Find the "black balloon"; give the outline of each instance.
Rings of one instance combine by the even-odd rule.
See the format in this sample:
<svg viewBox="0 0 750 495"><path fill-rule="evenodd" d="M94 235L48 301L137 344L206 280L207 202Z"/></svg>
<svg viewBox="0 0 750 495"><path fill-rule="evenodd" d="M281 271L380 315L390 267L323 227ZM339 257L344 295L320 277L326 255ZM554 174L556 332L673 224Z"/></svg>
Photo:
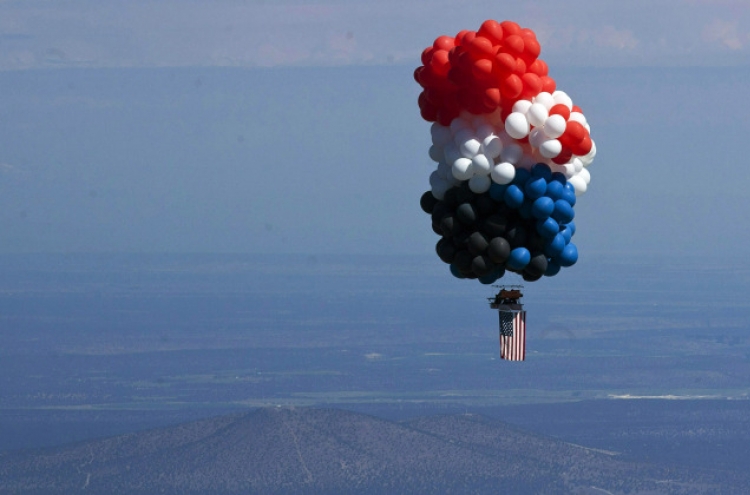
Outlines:
<svg viewBox="0 0 750 495"><path fill-rule="evenodd" d="M481 277L490 273L495 267L489 259L485 256L477 256L472 259L471 268L474 273L477 277Z"/></svg>
<svg viewBox="0 0 750 495"><path fill-rule="evenodd" d="M487 194L482 195L477 197L474 202L477 211L480 216L487 216L495 212L498 206L496 202Z"/></svg>
<svg viewBox="0 0 750 495"><path fill-rule="evenodd" d="M420 205L423 211L428 214L432 213L434 206L439 202L433 195L431 191L426 191L420 199Z"/></svg>
<svg viewBox="0 0 750 495"><path fill-rule="evenodd" d="M546 256L542 253L532 253L531 259L528 265L524 269L524 275L527 275L531 277L535 277L539 278L544 274L547 269L548 262Z"/></svg>
<svg viewBox="0 0 750 495"><path fill-rule="evenodd" d="M444 238L443 238L436 244L436 251L438 255L442 261L449 264L453 262L456 254L456 249L452 242Z"/></svg>
<svg viewBox="0 0 750 495"><path fill-rule="evenodd" d="M445 236L450 236L458 234L462 229L460 222L458 221L456 217L450 214L446 214L442 219L440 223L442 231Z"/></svg>
<svg viewBox="0 0 750 495"><path fill-rule="evenodd" d="M474 207L471 203L461 203L456 210L456 216L462 224L468 226L472 226L476 221L477 217L477 213Z"/></svg>
<svg viewBox="0 0 750 495"><path fill-rule="evenodd" d="M475 232L471 234L468 240L467 246L470 253L476 256L484 254L488 246L488 242L485 236L480 232Z"/></svg>
<svg viewBox="0 0 750 495"><path fill-rule="evenodd" d="M455 254L453 263L462 273L466 271L470 271L471 266L473 258L471 254L466 250L460 250Z"/></svg>
<svg viewBox="0 0 750 495"><path fill-rule="evenodd" d="M496 237L491 239L488 245L487 254L492 261L497 264L503 264L509 257L511 249L507 240L502 237Z"/></svg>
<svg viewBox="0 0 750 495"><path fill-rule="evenodd" d="M511 248L515 248L524 246L526 242L527 238L527 233L525 228L521 225L514 225L507 229L505 237L510 245Z"/></svg>
<svg viewBox="0 0 750 495"><path fill-rule="evenodd" d="M492 238L504 235L506 231L508 222L505 216L498 214L493 214L485 219L482 223L482 230L488 237Z"/></svg>

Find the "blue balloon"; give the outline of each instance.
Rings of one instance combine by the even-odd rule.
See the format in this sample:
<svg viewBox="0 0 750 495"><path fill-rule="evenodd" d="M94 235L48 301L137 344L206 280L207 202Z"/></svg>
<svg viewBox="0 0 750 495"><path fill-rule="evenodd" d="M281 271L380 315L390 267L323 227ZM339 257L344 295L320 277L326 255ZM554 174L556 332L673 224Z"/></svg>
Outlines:
<svg viewBox="0 0 750 495"><path fill-rule="evenodd" d="M566 183L564 187L563 199L565 199L571 206L575 206L576 202L575 188L569 183Z"/></svg>
<svg viewBox="0 0 750 495"><path fill-rule="evenodd" d="M450 264L450 271L453 276L460 279L464 279L465 277L461 273L457 266L454 264Z"/></svg>
<svg viewBox="0 0 750 495"><path fill-rule="evenodd" d="M528 197L532 200L534 200L542 196L546 193L547 183L545 179L541 177L534 177L532 176L526 183L524 187L524 191Z"/></svg>
<svg viewBox="0 0 750 495"><path fill-rule="evenodd" d="M568 226L564 226L560 233L560 235L562 235L564 239L564 244L567 245L571 240L573 233L573 232Z"/></svg>
<svg viewBox="0 0 750 495"><path fill-rule="evenodd" d="M574 243L569 243L557 257L555 257L555 262L557 262L560 266L567 267L571 266L577 262L578 258L578 252L576 247Z"/></svg>
<svg viewBox="0 0 750 495"><path fill-rule="evenodd" d="M531 213L534 217L538 219L543 220L549 217L555 211L556 207L556 203L550 198L546 196L541 196L534 201L531 208Z"/></svg>
<svg viewBox="0 0 750 495"><path fill-rule="evenodd" d="M515 184L510 184L506 189L503 197L507 205L512 208L519 208L523 203L525 198L522 190Z"/></svg>
<svg viewBox="0 0 750 495"><path fill-rule="evenodd" d="M555 201L563 198L564 192L564 184L555 180L551 180L547 185L545 195Z"/></svg>
<svg viewBox="0 0 750 495"><path fill-rule="evenodd" d="M575 234L576 230L576 226L574 222L572 220L563 226L571 230L571 236Z"/></svg>
<svg viewBox="0 0 750 495"><path fill-rule="evenodd" d="M524 201L522 205L518 209L519 214L523 219L528 220L533 218L533 214L532 209L533 203L528 201Z"/></svg>
<svg viewBox="0 0 750 495"><path fill-rule="evenodd" d="M531 255L528 249L521 247L517 247L511 251L510 255L506 263L507 267L512 270L521 270L526 267L529 263L531 259Z"/></svg>
<svg viewBox="0 0 750 495"><path fill-rule="evenodd" d="M479 282L485 285L489 285L495 282L499 277L499 272L495 271L494 271L489 274L478 278Z"/></svg>
<svg viewBox="0 0 750 495"><path fill-rule="evenodd" d="M528 170L524 169L517 168L512 184L515 184L519 186L523 187L527 181L531 177L531 173Z"/></svg>
<svg viewBox="0 0 750 495"><path fill-rule="evenodd" d="M563 185L567 184L567 180L564 174L560 172L553 172L551 180L554 181L559 182Z"/></svg>
<svg viewBox="0 0 750 495"><path fill-rule="evenodd" d="M547 183L552 179L552 174L551 170L549 166L543 163L537 163L531 168L531 172L532 176L544 178Z"/></svg>
<svg viewBox="0 0 750 495"><path fill-rule="evenodd" d="M507 185L503 185L492 182L489 191L489 196L494 200L500 203L503 199L506 188L507 190Z"/></svg>
<svg viewBox="0 0 750 495"><path fill-rule="evenodd" d="M561 254L564 248L569 241L566 241L563 233L558 233L552 238L545 242L544 253L547 257L553 258Z"/></svg>
<svg viewBox="0 0 750 495"><path fill-rule="evenodd" d="M565 199L559 199L554 202L553 213L552 211L551 216L561 224L566 224L572 221L575 215L573 208Z"/></svg>
<svg viewBox="0 0 750 495"><path fill-rule="evenodd" d="M548 263L547 268L544 274L544 276L548 276L549 277L554 276L558 274L561 268L559 264L558 264L553 260L548 260Z"/></svg>
<svg viewBox="0 0 750 495"><path fill-rule="evenodd" d="M559 224L551 217L544 220L537 221L536 228L537 232L545 239L552 239L555 235L559 233Z"/></svg>

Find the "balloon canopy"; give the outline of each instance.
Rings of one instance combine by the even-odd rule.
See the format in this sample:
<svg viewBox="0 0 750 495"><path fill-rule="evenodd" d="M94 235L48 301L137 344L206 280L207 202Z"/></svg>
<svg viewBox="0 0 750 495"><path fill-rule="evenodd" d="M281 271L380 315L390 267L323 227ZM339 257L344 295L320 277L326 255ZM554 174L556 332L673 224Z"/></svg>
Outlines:
<svg viewBox="0 0 750 495"><path fill-rule="evenodd" d="M520 274L528 281L556 275L562 267L572 266L578 260L578 251L571 239L576 230L573 223L576 198L587 191L590 181L589 168L597 152L586 117L568 94L558 89L546 63L540 58L541 48L534 32L511 21L486 20L477 31L464 30L453 36L439 36L422 54L422 65L415 70L414 77L423 89L418 99L421 116L432 124L429 157L437 164L429 179L430 189L420 200L421 208L432 216L432 228L440 237L436 247L437 254L457 278L479 279L480 283L491 284L508 271Z"/></svg>

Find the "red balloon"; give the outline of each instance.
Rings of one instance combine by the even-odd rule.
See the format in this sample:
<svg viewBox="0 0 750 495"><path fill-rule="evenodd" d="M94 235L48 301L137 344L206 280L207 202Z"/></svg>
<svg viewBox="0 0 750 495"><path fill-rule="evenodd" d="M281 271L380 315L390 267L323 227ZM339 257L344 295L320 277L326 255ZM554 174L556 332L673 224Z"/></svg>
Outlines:
<svg viewBox="0 0 750 495"><path fill-rule="evenodd" d="M473 59L491 59L494 55L494 48L492 42L488 39L482 36L476 36L469 44L467 47Z"/></svg>
<svg viewBox="0 0 750 495"><path fill-rule="evenodd" d="M428 47L423 50L421 57L422 64L426 66L429 65L434 49L433 47Z"/></svg>
<svg viewBox="0 0 750 495"><path fill-rule="evenodd" d="M507 75L514 72L516 68L516 62L515 58L511 55L507 53L498 53L495 57L495 64L500 74Z"/></svg>
<svg viewBox="0 0 750 495"><path fill-rule="evenodd" d="M568 121L565 132L559 139L563 146L571 148L575 154L577 145L583 140L587 133L585 128L578 121Z"/></svg>
<svg viewBox="0 0 750 495"><path fill-rule="evenodd" d="M534 38L524 38L524 50L523 57L527 59L532 61L536 59L540 55L541 51L541 46L538 41Z"/></svg>
<svg viewBox="0 0 750 495"><path fill-rule="evenodd" d="M523 89L523 83L520 77L515 74L511 74L502 80L500 87L501 93L504 98L513 99L517 98L521 93Z"/></svg>
<svg viewBox="0 0 750 495"><path fill-rule="evenodd" d="M583 139L575 146L571 147L574 154L580 156L584 156L588 154L591 150L593 146L593 142L587 132Z"/></svg>
<svg viewBox="0 0 750 495"><path fill-rule="evenodd" d="M557 104L552 106L549 111L549 115L560 115L567 121L569 118L571 112L566 105L562 104Z"/></svg>
<svg viewBox="0 0 750 495"><path fill-rule="evenodd" d="M582 109L578 106L577 105L573 105L572 110L574 112L583 113Z"/></svg>
<svg viewBox="0 0 750 495"><path fill-rule="evenodd" d="M423 91L418 98L418 104L420 109L420 113L423 119L427 121L435 121L437 118L437 108L429 102Z"/></svg>
<svg viewBox="0 0 750 495"><path fill-rule="evenodd" d="M541 77L548 75L548 66L542 59L537 59L531 63L528 67L528 71L533 73Z"/></svg>
<svg viewBox="0 0 750 495"><path fill-rule="evenodd" d="M556 84L555 82L551 77L547 76L541 76L543 91L547 92L552 93L554 92L556 88Z"/></svg>
<svg viewBox="0 0 750 495"><path fill-rule="evenodd" d="M440 49L435 51L430 62L430 66L432 71L437 75L443 77L447 77L448 72L451 67L448 51Z"/></svg>
<svg viewBox="0 0 750 495"><path fill-rule="evenodd" d="M537 75L530 72L526 72L522 77L523 84L524 88L522 92L522 98L529 99L537 95L541 92L542 88L542 83L541 78Z"/></svg>
<svg viewBox="0 0 750 495"><path fill-rule="evenodd" d="M553 158L552 157L552 161L557 164L561 165L569 162L573 154L570 148L564 147L563 148L559 155Z"/></svg>
<svg viewBox="0 0 750 495"><path fill-rule="evenodd" d="M536 36L534 32L534 31L529 28L521 28L518 34L526 41L528 39L535 39L536 41Z"/></svg>
<svg viewBox="0 0 750 495"><path fill-rule="evenodd" d="M445 108L442 108L437 111L437 116L436 121L444 126L449 126L452 121L458 116L459 112L458 110L449 109Z"/></svg>
<svg viewBox="0 0 750 495"><path fill-rule="evenodd" d="M463 36L461 39L460 46L465 47L467 47L473 40L476 36L476 32L472 31L467 31Z"/></svg>
<svg viewBox="0 0 750 495"><path fill-rule="evenodd" d="M500 23L503 30L503 32L506 37L510 35L517 35L521 32L521 28L516 22L506 20Z"/></svg>
<svg viewBox="0 0 750 495"><path fill-rule="evenodd" d="M484 92L483 104L487 107L492 111L499 106L502 100L501 92L499 88L487 88Z"/></svg>
<svg viewBox="0 0 750 495"><path fill-rule="evenodd" d="M501 43L503 39L503 28L497 21L493 20L486 20L481 26L479 30L478 34L488 39L495 45Z"/></svg>
<svg viewBox="0 0 750 495"><path fill-rule="evenodd" d="M486 59L478 59L472 66L472 75L480 82L485 83L491 81L493 77L493 64L490 60Z"/></svg>
<svg viewBox="0 0 750 495"><path fill-rule="evenodd" d="M520 58L516 58L515 62L516 64L516 68L514 72L520 76L522 76L527 72L527 68L526 64L523 59L519 57Z"/></svg>
<svg viewBox="0 0 750 495"><path fill-rule="evenodd" d="M463 40L466 35L471 31L467 30L463 30L458 33L457 34L454 39L455 43L455 46L460 46L463 44Z"/></svg>
<svg viewBox="0 0 750 495"><path fill-rule="evenodd" d="M414 70L413 77L415 81L419 84L424 87L420 79L420 75L423 70L425 69L424 66L419 66Z"/></svg>
<svg viewBox="0 0 750 495"><path fill-rule="evenodd" d="M513 55L518 56L523 53L525 45L524 41L522 37L516 34L511 34L513 35L506 36L503 43L504 50Z"/></svg>
<svg viewBox="0 0 750 495"><path fill-rule="evenodd" d="M435 50L443 50L450 51L455 45L455 39L449 36L444 35L439 37L434 41L433 46Z"/></svg>

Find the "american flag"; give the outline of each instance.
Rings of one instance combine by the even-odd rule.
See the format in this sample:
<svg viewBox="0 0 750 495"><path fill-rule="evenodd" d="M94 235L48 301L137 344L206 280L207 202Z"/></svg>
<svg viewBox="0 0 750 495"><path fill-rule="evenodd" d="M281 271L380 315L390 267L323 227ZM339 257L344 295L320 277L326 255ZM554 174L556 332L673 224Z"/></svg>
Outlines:
<svg viewBox="0 0 750 495"><path fill-rule="evenodd" d="M523 361L525 358L525 310L513 312L509 311L499 311L500 325L500 358L513 361Z"/></svg>

